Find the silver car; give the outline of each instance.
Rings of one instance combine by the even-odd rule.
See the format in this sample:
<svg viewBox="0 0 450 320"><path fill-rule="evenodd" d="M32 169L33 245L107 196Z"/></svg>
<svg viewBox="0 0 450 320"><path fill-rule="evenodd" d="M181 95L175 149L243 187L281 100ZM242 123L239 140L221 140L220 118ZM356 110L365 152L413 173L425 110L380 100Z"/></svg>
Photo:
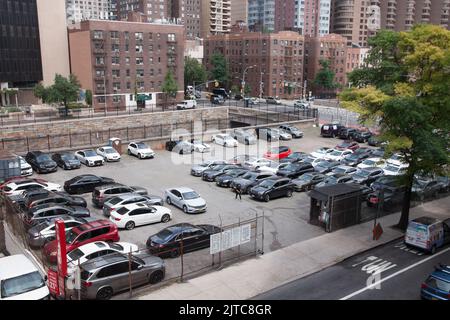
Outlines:
<svg viewBox="0 0 450 320"><path fill-rule="evenodd" d="M257 138L255 134L251 131L250 130L238 129L234 129L232 133L231 131L231 136L239 142L245 144L245 145L249 145L256 144L257 140Z"/></svg>
<svg viewBox="0 0 450 320"><path fill-rule="evenodd" d="M89 299L108 300L116 293L128 289L130 285L130 266L131 268L131 286L133 287L148 283L155 284L163 280L165 276L165 263L161 258L151 255L143 253L133 254L131 257L131 266L127 255L119 253L113 253L108 255L98 257L90 260L80 265L81 277L81 295L83 299Z"/></svg>
<svg viewBox="0 0 450 320"><path fill-rule="evenodd" d="M223 160L209 160L197 165L194 165L191 169L191 175L198 177L201 177L203 172L209 169L213 166L221 164L227 164L227 162Z"/></svg>
<svg viewBox="0 0 450 320"><path fill-rule="evenodd" d="M205 212L207 208L206 201L197 194L193 189L182 187L178 187L180 188L175 188L169 189L165 191L165 198L168 205L172 204L183 210L186 213L198 213Z"/></svg>
<svg viewBox="0 0 450 320"><path fill-rule="evenodd" d="M112 210L130 204L140 203L144 204L153 205L164 206L164 200L160 197L152 195L127 194L124 195L118 196L110 199L105 202L103 206L103 214L107 217L109 217Z"/></svg>

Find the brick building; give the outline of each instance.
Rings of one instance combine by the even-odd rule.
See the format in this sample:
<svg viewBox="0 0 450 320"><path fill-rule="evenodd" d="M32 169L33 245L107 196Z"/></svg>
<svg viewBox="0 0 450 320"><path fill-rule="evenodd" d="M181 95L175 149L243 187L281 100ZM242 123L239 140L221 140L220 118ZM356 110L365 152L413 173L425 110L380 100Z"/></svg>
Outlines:
<svg viewBox="0 0 450 320"><path fill-rule="evenodd" d="M223 54L227 60L231 82L230 80L229 89L234 85L242 89L242 79L246 69L245 82L250 88L252 96L277 96L281 98L295 98L302 95L303 71L304 37L295 32L287 31L276 33L269 33L250 32L240 29L243 31L224 35L209 36L204 41L205 50L204 59L208 71L212 68L210 61L212 55L217 52Z"/></svg>
<svg viewBox="0 0 450 320"><path fill-rule="evenodd" d="M115 110L127 106L136 106L136 89L140 96L145 94L147 98L146 104L158 104L162 102L162 94L161 90L164 79L170 69L173 73L179 88L177 99L183 99L184 75L183 65L184 53L184 28L180 25L160 24L125 21L90 20L81 22L79 27L69 31L70 60L72 73L76 75L80 81L82 88L93 92L93 105L96 110L104 110L104 108Z"/></svg>

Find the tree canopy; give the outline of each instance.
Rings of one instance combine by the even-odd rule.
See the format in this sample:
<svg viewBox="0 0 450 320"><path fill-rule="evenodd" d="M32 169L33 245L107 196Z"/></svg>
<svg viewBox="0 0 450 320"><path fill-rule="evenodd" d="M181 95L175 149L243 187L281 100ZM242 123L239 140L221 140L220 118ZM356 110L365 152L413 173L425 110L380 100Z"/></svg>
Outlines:
<svg viewBox="0 0 450 320"><path fill-rule="evenodd" d="M319 61L321 68L316 75L315 79L314 80L314 85L319 88L322 89L327 90L331 90L337 88L337 85L334 80L335 78L335 74L330 68L330 61L323 59Z"/></svg>
<svg viewBox="0 0 450 320"><path fill-rule="evenodd" d="M167 102L169 98L175 98L178 91L178 85L174 78L172 71L169 70L166 76L162 85L162 91L164 95L165 101L165 105L167 105Z"/></svg>
<svg viewBox="0 0 450 320"><path fill-rule="evenodd" d="M197 59L189 57L185 58L184 74L185 88L189 85L197 84L201 84L206 82L207 80L207 73L205 67L200 63L199 63Z"/></svg>
<svg viewBox="0 0 450 320"><path fill-rule="evenodd" d="M218 53L214 53L211 57L211 62L212 68L210 71L210 78L218 81L221 83L228 83L230 77L227 62L225 58L222 54Z"/></svg>

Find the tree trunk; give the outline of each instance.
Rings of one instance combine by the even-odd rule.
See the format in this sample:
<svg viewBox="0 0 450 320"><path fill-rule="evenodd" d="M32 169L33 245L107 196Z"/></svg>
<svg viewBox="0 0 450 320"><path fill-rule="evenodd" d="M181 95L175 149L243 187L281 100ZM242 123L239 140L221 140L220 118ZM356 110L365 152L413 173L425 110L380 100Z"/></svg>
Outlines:
<svg viewBox="0 0 450 320"><path fill-rule="evenodd" d="M403 200L401 215L400 219L396 227L404 231L407 229L409 221L410 204L412 196L412 187L414 179L414 175L410 175L409 177L408 175L405 193Z"/></svg>

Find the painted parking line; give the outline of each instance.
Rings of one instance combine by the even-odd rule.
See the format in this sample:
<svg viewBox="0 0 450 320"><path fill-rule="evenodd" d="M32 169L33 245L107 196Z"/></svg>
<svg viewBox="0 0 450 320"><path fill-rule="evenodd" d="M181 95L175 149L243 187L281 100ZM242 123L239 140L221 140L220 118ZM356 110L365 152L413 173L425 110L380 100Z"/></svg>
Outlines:
<svg viewBox="0 0 450 320"><path fill-rule="evenodd" d="M450 248L447 248L442 251L435 254L409 266L392 274L381 280L377 281L374 283L350 294L338 300L347 300L364 292L379 286L382 283L407 271L432 259L449 251L450 251Z"/></svg>
<svg viewBox="0 0 450 320"><path fill-rule="evenodd" d="M420 256L424 255L424 252L422 251L416 250L418 249L413 249L409 247L402 241L395 245L394 247L406 252L408 252L414 254L418 256Z"/></svg>

